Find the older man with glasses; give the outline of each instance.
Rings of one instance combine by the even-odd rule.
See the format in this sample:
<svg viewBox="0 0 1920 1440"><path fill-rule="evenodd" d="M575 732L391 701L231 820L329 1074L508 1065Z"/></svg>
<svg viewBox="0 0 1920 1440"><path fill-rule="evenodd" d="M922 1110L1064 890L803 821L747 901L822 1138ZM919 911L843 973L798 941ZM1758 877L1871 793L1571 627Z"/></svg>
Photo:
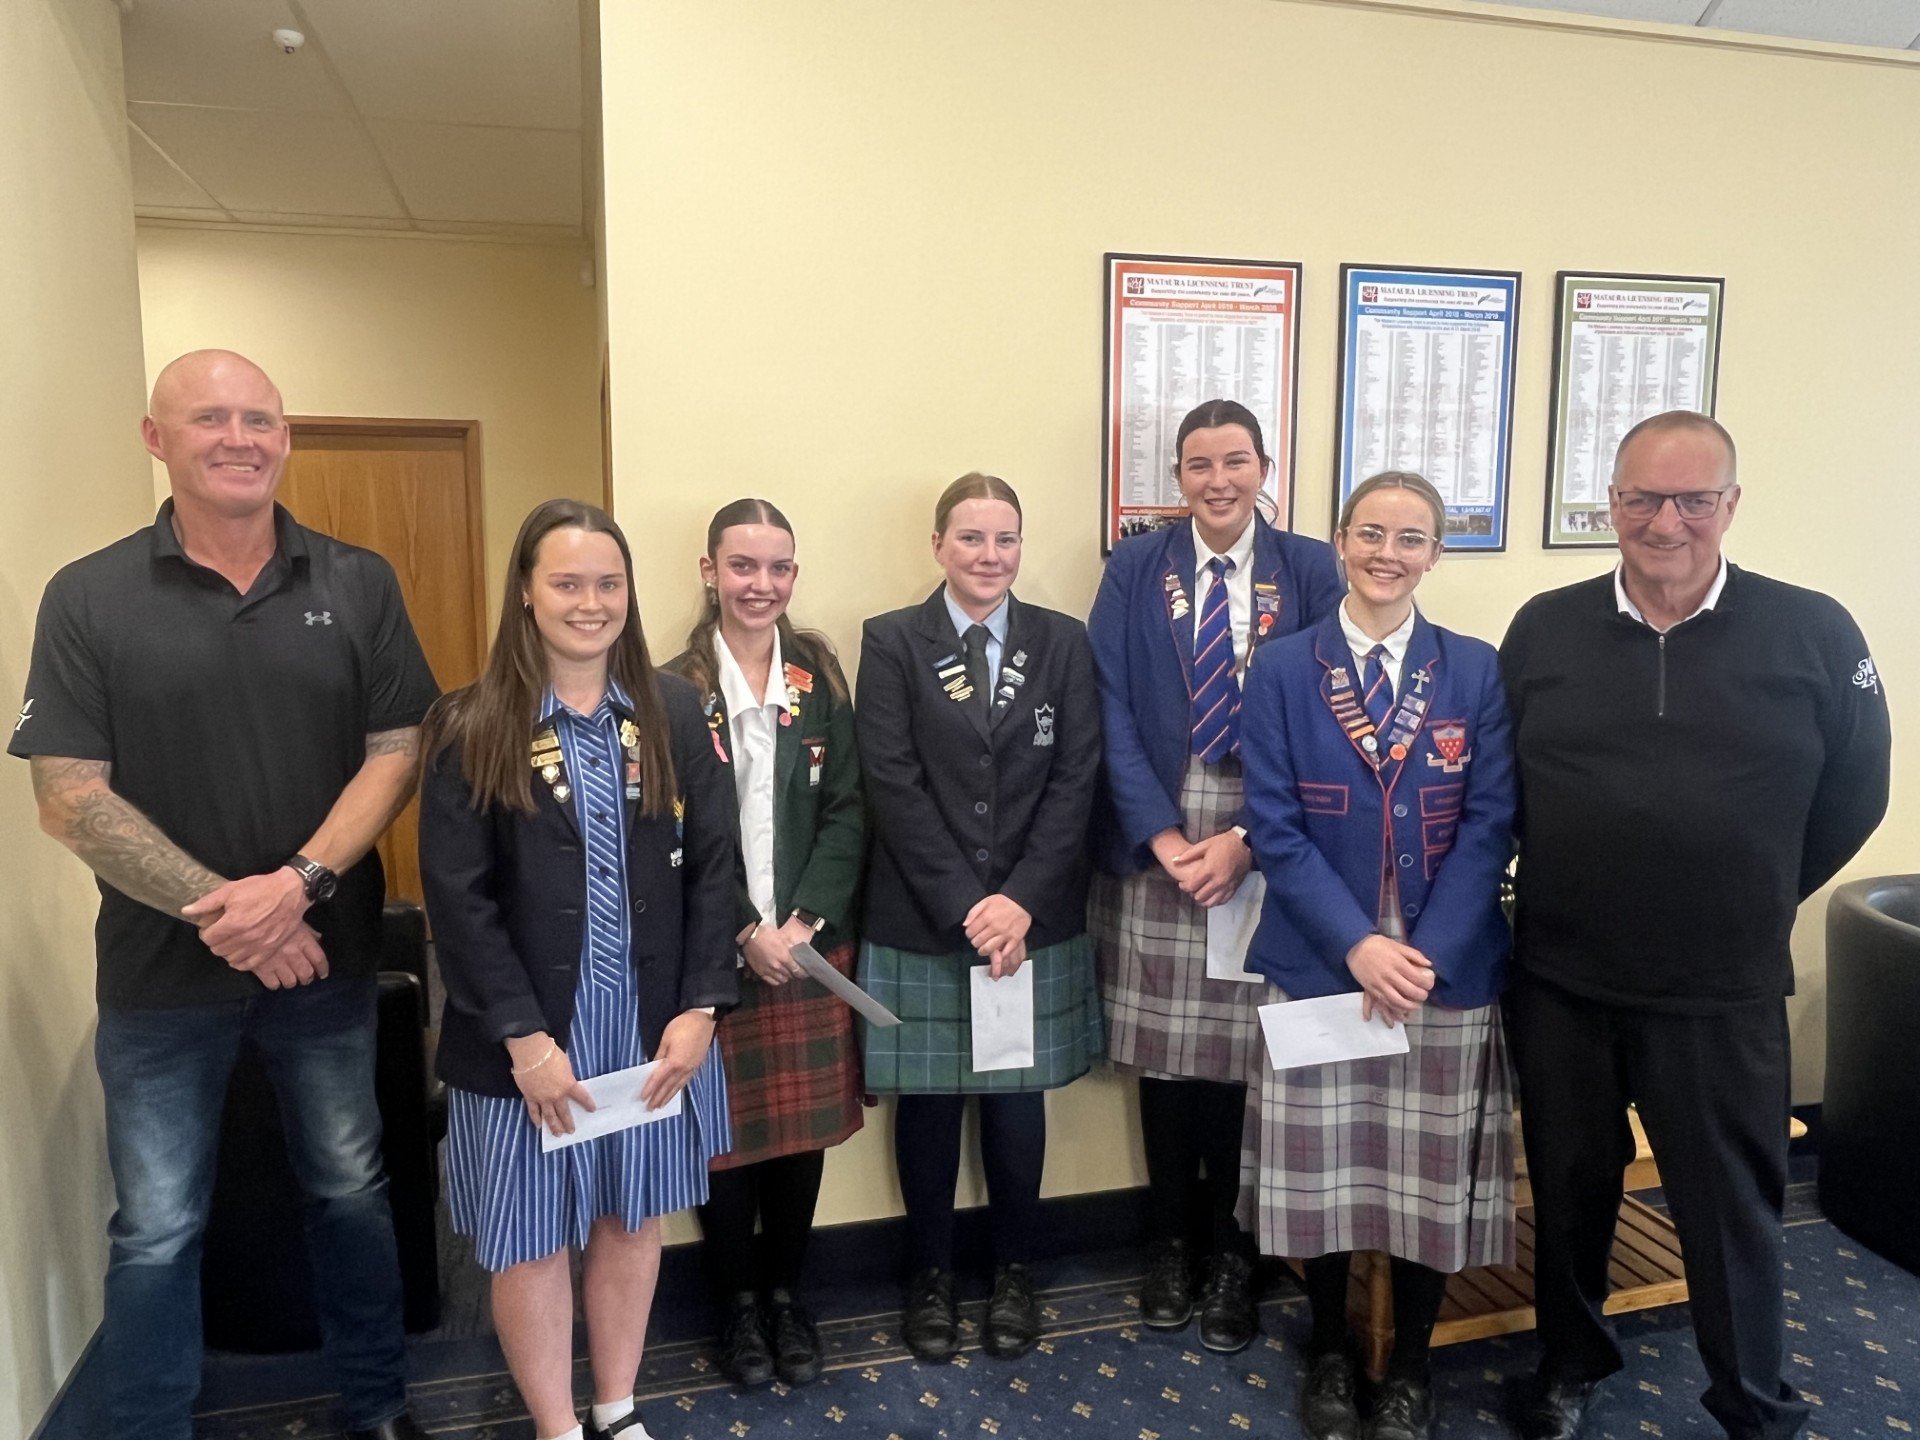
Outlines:
<svg viewBox="0 0 1920 1440"><path fill-rule="evenodd" d="M1515 977L1506 1008L1518 1071L1536 1223L1535 1292L1543 1359L1517 1419L1524 1440L1569 1440L1579 1432L1594 1385L1624 1364L1602 1310L1624 1170L1634 1151L1626 1110L1636 1105L1657 1158L1685 1257L1698 1345L1710 1381L1703 1403L1730 1437L1792 1437L1808 1408L1782 1377L1784 1318L1780 1222L1786 1182L1790 1060L1784 999L1794 988L1789 938L1798 905L1854 856L1886 811L1891 737L1885 697L1860 629L1836 600L1731 566L1720 549L1741 498L1733 439L1709 416L1671 411L1635 425L1618 448L1609 499L1621 555L1615 572L1538 596L1520 610L1501 648L1520 778Z"/></svg>

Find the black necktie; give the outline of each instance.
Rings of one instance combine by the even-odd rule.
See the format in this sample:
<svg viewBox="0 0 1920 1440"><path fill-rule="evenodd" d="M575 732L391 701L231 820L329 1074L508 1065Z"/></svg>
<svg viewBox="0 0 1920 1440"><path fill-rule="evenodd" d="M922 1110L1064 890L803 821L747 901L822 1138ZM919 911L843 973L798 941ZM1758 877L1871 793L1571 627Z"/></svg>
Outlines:
<svg viewBox="0 0 1920 1440"><path fill-rule="evenodd" d="M987 649L990 633L986 626L977 623L970 626L963 637L966 649L969 682L974 688L983 714L990 719L993 705L992 682L987 660Z"/></svg>

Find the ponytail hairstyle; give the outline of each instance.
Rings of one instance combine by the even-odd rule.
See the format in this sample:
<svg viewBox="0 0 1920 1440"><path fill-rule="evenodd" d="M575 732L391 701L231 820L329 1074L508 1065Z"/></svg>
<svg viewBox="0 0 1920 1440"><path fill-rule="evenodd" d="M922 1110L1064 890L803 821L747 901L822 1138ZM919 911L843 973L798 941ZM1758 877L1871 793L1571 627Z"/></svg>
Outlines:
<svg viewBox="0 0 1920 1440"><path fill-rule="evenodd" d="M1015 511L1017 517L1023 524L1024 516L1017 493L1009 483L997 476L975 471L961 476L946 487L937 499L934 512L934 532L937 537L945 534L953 511L960 502L976 499L987 499L1005 502Z"/></svg>
<svg viewBox="0 0 1920 1440"><path fill-rule="evenodd" d="M642 810L649 815L665 814L676 795L669 725L644 637L634 586L632 554L623 532L604 510L576 501L556 498L537 505L520 527L509 561L499 623L485 669L473 684L440 698L423 722L422 764L429 767L439 750L456 744L475 808L534 812L529 748L540 702L550 682L546 652L526 596L541 543L555 530L569 527L613 537L626 570L628 606L625 624L609 655L609 676L631 699L637 727Z"/></svg>
<svg viewBox="0 0 1920 1440"><path fill-rule="evenodd" d="M717 589L709 586L704 593L701 612L687 636L684 674L704 697L720 691L715 645L720 642L719 630L721 617ZM802 656L814 662L812 668L823 671L827 685L836 699L845 701L850 695L833 646L822 632L796 629L785 611L775 621L783 653L790 661ZM793 527L781 511L768 500L743 497L720 508L711 519L706 534L706 557L718 567L720 543L725 531L732 526L756 524L773 526L793 537Z"/></svg>

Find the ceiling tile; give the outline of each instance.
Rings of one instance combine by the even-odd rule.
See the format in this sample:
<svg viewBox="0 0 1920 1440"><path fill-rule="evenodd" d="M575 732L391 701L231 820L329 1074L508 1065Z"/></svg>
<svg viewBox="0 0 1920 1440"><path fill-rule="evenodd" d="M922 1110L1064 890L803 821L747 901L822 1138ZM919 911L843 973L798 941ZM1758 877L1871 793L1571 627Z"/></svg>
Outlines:
<svg viewBox="0 0 1920 1440"><path fill-rule="evenodd" d="M1906 49L1920 34L1920 0L1781 0L1725 0L1709 21L1710 27L1869 46Z"/></svg>
<svg viewBox="0 0 1920 1440"><path fill-rule="evenodd" d="M407 121L376 121L370 126L412 215L419 219L578 227L582 220L582 164L580 136L576 133L431 124Z"/></svg>
<svg viewBox="0 0 1920 1440"><path fill-rule="evenodd" d="M580 16L578 0L515 0L490 4L464 0L303 0L303 9L356 104L370 118L575 130L581 125Z"/></svg>
<svg viewBox="0 0 1920 1440"><path fill-rule="evenodd" d="M301 28L284 0L138 0L124 22L123 39L126 90L129 101L218 106L310 113L346 113L349 103L326 71L321 55L311 45L288 57L270 39L274 28Z"/></svg>
<svg viewBox="0 0 1920 1440"><path fill-rule="evenodd" d="M356 124L337 117L130 104L129 111L136 124L222 206L233 211L260 211L361 216L403 216L376 153Z"/></svg>
<svg viewBox="0 0 1920 1440"><path fill-rule="evenodd" d="M168 160L165 156L137 126L129 124L129 139L133 196L136 207L154 207L170 209L195 209L218 213L220 208L208 193Z"/></svg>
<svg viewBox="0 0 1920 1440"><path fill-rule="evenodd" d="M1546 9L1614 19L1665 23L1688 26L1695 25L1711 0L1516 0L1523 8Z"/></svg>

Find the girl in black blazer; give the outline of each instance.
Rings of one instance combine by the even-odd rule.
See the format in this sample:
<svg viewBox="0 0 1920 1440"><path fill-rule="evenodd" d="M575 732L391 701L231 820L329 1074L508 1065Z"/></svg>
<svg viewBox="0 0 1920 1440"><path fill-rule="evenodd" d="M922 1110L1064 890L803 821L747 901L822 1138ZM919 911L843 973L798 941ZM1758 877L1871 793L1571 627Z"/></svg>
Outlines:
<svg viewBox="0 0 1920 1440"><path fill-rule="evenodd" d="M733 801L692 686L651 668L634 599L627 541L605 512L570 501L550 501L530 514L515 543L503 614L486 672L474 685L449 696L428 716L421 812L421 874L448 996L436 1066L449 1091L448 1179L451 1217L492 1275L493 1319L511 1370L542 1440L582 1440L573 1405L569 1247L581 1246L595 1397L587 1437L647 1440L632 1398L660 1256L659 1216L706 1198L708 1162L730 1146L724 1076L713 1040L716 1009L735 1003ZM651 1062L655 1068L635 1088L650 1109L681 1098L680 1114L546 1152L541 1137L574 1132L574 1107L596 1108L582 1080Z"/></svg>
<svg viewBox="0 0 1920 1440"><path fill-rule="evenodd" d="M1025 1266L1033 1251L1045 1140L1044 1092L1081 1076L1104 1050L1104 1033L1085 922L1087 824L1100 756L1098 695L1084 626L1074 618L1019 602L1009 593L1020 564L1021 514L1013 488L996 477L970 473L947 488L936 505L933 549L947 579L924 603L867 621L859 670L856 729L876 841L868 865L860 980L903 1024L864 1035L868 1088L898 1094L894 1146L907 1211L912 1268L904 1330L908 1344L922 1359L945 1360L959 1345L951 1269L955 1187L964 1097L980 1093L983 1166L990 1199L996 1270L983 1340L988 1353L1017 1357L1039 1338L1038 1312ZM983 967L998 981L1024 966L1034 966L1034 1063L1026 1069L974 1070L970 972Z"/></svg>

